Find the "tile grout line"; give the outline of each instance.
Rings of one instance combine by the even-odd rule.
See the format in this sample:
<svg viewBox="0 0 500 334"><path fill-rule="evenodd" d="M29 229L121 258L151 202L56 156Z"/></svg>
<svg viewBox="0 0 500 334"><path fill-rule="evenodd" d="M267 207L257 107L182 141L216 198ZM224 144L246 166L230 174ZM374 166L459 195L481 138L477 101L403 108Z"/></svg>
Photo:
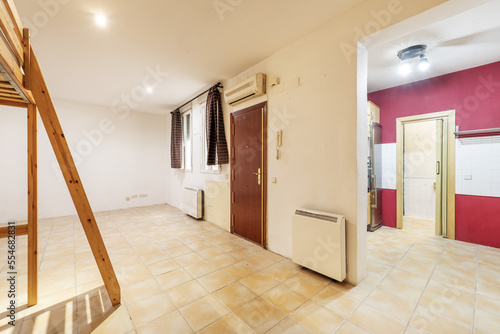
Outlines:
<svg viewBox="0 0 500 334"><path fill-rule="evenodd" d="M419 240L415 240L413 243L407 250L394 265L386 274L383 279L387 277L397 266L410 251L420 239ZM405 328L405 332L407 328L408 327L412 317L413 317L413 312L412 315L408 321L406 326ZM374 289L379 285L377 283L377 285L372 291L370 294L372 293ZM365 301L369 296L367 296L363 302L364 303ZM415 310L418 305L418 301L417 303L417 306L416 305L414 310ZM393 296L400 299L402 299L397 296ZM393 318L398 320L400 320L396 318L394 316Z"/></svg>
<svg viewBox="0 0 500 334"><path fill-rule="evenodd" d="M186 324L190 327L194 334L196 332L192 326L185 317L178 307L172 302L170 298L166 293L166 291L162 289L160 284L157 279L157 276L152 273L142 260L135 250L135 248L131 246L126 237L125 239L128 244L133 248L136 255L139 259L144 265L144 266L153 277L161 289L166 298L170 301L175 308L175 310L162 315L156 318L151 320L147 323L139 327L137 327L132 319L131 320L133 325L136 332L141 327L147 326L150 323L166 315L170 314L174 312L178 312L184 320ZM138 213L150 221L156 226L151 220L140 212ZM166 253L166 251L161 247L154 242L156 246L158 246L162 251ZM178 264L173 257L170 257L174 262ZM186 273L194 279L192 275L187 272ZM138 211L135 207L133 211ZM171 224L177 225L177 223L173 223ZM126 216L129 217L129 215ZM130 312L129 315L130 317Z"/></svg>
<svg viewBox="0 0 500 334"><path fill-rule="evenodd" d="M222 307L224 307L228 312L227 314L219 318L208 324L202 328L198 331L195 331L191 324L188 322L184 315L174 302L173 304L176 309L177 312L182 316L186 323L190 326L193 331L197 333L212 325L223 318L231 314L232 314L238 319L239 319L234 313L235 309L234 311L232 311L226 307L226 306L221 303ZM208 294L216 300L220 302L216 296L211 292L204 287L202 286L208 293ZM209 241L211 247L215 247L215 248L219 249L225 253L230 253L225 251L216 245ZM184 266L179 263L175 260L175 257L171 257L172 260L182 267L179 269L184 269ZM197 279L192 275L188 272L187 272L192 279L191 281L195 280L198 284L199 283ZM216 266L218 271L226 272L222 268ZM189 305L203 298L205 297L203 297L189 304L182 306L184 307ZM199 255L197 251L193 250L191 251ZM174 223L175 225L179 225L179 227L183 227L178 224L179 223ZM205 261L211 261L208 259L206 259L202 257ZM256 298L252 299L252 301L259 297L261 296L257 296ZM240 281L235 279L235 283ZM185 245L188 245L184 243L185 242L180 241ZM222 288L215 291L219 291L225 287ZM242 322L245 327L248 328L243 322ZM242 260L237 261L241 263ZM256 273L261 271L259 271L257 269ZM243 246L241 247L245 248L247 247ZM166 295L166 291L162 291L165 293ZM266 267L261 270L268 268ZM168 313L169 314L173 312L175 311ZM209 232L211 231L207 231L205 232ZM192 234L194 233L189 233ZM278 262L273 262L276 263ZM258 268L253 268L256 269Z"/></svg>
<svg viewBox="0 0 500 334"><path fill-rule="evenodd" d="M121 298L122 299L120 304L114 307L124 307L125 310L129 319L130 319L130 322L134 328L133 331L137 332L136 327L131 317L128 306L124 301L123 303L123 289L119 289L121 290L120 294ZM107 221L113 225L119 232L122 237L126 240L119 228L116 226L116 222L112 221L111 220L108 211L106 211L106 214L108 218ZM75 260L75 264L76 266L76 262ZM79 331L79 326L78 329Z"/></svg>
<svg viewBox="0 0 500 334"><path fill-rule="evenodd" d="M74 290L75 294L75 308L76 332L79 334L80 332L80 328L78 318L78 294L77 275L78 273L77 268L76 253L77 249L76 242L76 233L74 223L74 218L73 220L73 224L72 228L73 234L73 264L75 272L74 277L74 282L75 286ZM98 224L97 220L96 218L96 223Z"/></svg>
<svg viewBox="0 0 500 334"><path fill-rule="evenodd" d="M419 298L410 318L405 329L405 331L410 327L411 321L415 315L415 313L426 290L434 274L446 248L450 240L446 239L446 241L445 245L441 251L440 255L434 266L431 274L428 279L426 284L421 293L420 298Z"/></svg>
<svg viewBox="0 0 500 334"><path fill-rule="evenodd" d="M127 314L133 326L135 331L137 330L137 327L131 316L128 308L123 300L123 288L120 282L119 281L120 286L121 294L122 301L121 301L120 305L124 306L127 312ZM117 226L116 225L115 219L107 221L111 222L116 229L120 234L129 247L133 249L133 248L128 240L122 232L122 229ZM122 217L123 216L128 221L130 221L130 218L128 214L127 214L123 209L119 210ZM138 260L142 262L142 261L135 250L134 248L135 255L140 259ZM117 275L117 279L118 279L118 275L115 269L115 275ZM154 319L150 321L153 321L157 319ZM113 260L110 261L113 263ZM110 258L112 257L110 254ZM113 266L114 268L117 266Z"/></svg>
<svg viewBox="0 0 500 334"><path fill-rule="evenodd" d="M377 282L377 283L370 291L366 297L362 300L360 300L345 293L341 291L341 293L358 300L360 302L358 306L354 308L344 320L341 324L333 333L337 333L340 329L344 323L348 322L349 319L356 310L363 305L368 298L382 281L383 281L402 259L410 250L414 246L414 242L407 250L393 266L388 266L392 268L384 275L379 275L383 277ZM373 249L376 250L386 242L389 241L396 237L392 235L391 236L379 244ZM369 331L353 323L353 325L354 325L368 332L370 332ZM360 284L363 282L361 280ZM399 320L400 319L394 318L395 319ZM369 306L371 305L366 304Z"/></svg>
<svg viewBox="0 0 500 334"><path fill-rule="evenodd" d="M475 281L474 298L473 309L472 326L471 333L475 333L475 326L476 312L477 302L478 286L479 266L479 253L480 247L477 247L476 254L476 268Z"/></svg>

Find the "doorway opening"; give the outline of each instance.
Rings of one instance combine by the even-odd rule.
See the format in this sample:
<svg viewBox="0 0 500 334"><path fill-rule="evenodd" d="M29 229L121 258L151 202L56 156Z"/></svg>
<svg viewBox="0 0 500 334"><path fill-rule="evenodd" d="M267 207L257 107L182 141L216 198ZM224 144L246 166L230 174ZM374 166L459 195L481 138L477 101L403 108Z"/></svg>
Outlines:
<svg viewBox="0 0 500 334"><path fill-rule="evenodd" d="M455 110L400 118L396 119L397 127L396 157L397 163L396 179L397 187L397 229L403 229L403 216L434 219L434 226L435 235L455 240Z"/></svg>

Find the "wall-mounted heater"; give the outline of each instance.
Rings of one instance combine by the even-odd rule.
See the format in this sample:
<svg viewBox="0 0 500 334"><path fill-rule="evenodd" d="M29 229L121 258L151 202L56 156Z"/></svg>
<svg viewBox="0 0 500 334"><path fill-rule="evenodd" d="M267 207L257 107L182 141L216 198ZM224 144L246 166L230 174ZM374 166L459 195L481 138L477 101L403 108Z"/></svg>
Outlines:
<svg viewBox="0 0 500 334"><path fill-rule="evenodd" d="M317 272L341 282L346 278L346 258L345 235L345 217L340 215L303 209L298 209L292 219L292 258L294 262Z"/></svg>
<svg viewBox="0 0 500 334"><path fill-rule="evenodd" d="M185 187L183 191L183 211L187 214L197 219L203 219L203 209L204 205L203 196L203 190L201 189L190 187Z"/></svg>

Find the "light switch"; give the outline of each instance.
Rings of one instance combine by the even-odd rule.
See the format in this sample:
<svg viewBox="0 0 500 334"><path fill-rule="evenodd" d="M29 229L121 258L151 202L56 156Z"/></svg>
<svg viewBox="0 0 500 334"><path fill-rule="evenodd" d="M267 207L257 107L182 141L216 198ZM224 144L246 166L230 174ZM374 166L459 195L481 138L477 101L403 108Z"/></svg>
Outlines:
<svg viewBox="0 0 500 334"><path fill-rule="evenodd" d="M277 183L277 178L275 177L272 178L272 183L275 184Z"/></svg>
<svg viewBox="0 0 500 334"><path fill-rule="evenodd" d="M472 180L472 175L465 175L464 178L464 180Z"/></svg>

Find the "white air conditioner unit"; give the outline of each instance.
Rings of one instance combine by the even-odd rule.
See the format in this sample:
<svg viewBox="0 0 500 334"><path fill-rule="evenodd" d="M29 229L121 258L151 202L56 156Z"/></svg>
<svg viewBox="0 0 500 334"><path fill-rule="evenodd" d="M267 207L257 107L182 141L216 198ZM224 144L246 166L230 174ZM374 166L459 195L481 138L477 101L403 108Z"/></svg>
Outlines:
<svg viewBox="0 0 500 334"><path fill-rule="evenodd" d="M260 96L264 95L266 92L266 75L262 73L259 73L255 75L232 87L224 91L224 94L226 102L231 105L236 105L244 102L250 99Z"/></svg>
<svg viewBox="0 0 500 334"><path fill-rule="evenodd" d="M341 282L346 278L346 256L345 233L345 217L340 215L310 210L298 209L292 219L292 258L294 262L329 277Z"/></svg>
<svg viewBox="0 0 500 334"><path fill-rule="evenodd" d="M183 193L183 211L194 218L199 219L203 219L203 208L204 204L203 197L203 190L201 189L190 187L185 187Z"/></svg>

